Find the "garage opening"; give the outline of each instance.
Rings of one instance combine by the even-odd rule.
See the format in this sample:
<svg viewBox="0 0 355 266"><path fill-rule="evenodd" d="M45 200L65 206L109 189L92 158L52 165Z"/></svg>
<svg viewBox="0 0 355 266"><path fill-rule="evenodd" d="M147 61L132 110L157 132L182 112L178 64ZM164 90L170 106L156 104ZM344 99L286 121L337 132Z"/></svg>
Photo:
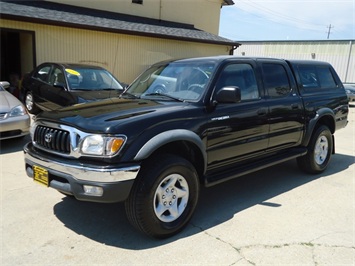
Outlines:
<svg viewBox="0 0 355 266"><path fill-rule="evenodd" d="M34 68L36 64L35 47L35 32L4 28L1 28L1 44L0 42L1 52L0 56L1 60L0 80L5 81L9 81L10 74L18 74L20 78L26 73L30 71Z"/></svg>

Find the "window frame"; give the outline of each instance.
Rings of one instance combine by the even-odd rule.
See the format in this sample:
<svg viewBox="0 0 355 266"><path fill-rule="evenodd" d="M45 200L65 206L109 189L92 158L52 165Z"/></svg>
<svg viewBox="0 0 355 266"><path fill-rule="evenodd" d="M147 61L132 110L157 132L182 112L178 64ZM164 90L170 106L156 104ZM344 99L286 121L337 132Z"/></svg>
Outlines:
<svg viewBox="0 0 355 266"><path fill-rule="evenodd" d="M241 101L239 102L246 102L260 100L262 96L259 85L257 72L254 65L248 62L231 62L223 66L223 68L218 75L214 90L216 94L221 88L230 86L233 87L237 87L240 89L241 95ZM253 84L249 84L248 88L251 88L252 86L256 86L256 91L255 89L251 92L256 92L257 94L255 97L251 98L244 98L243 100L243 92L247 91L247 89L243 90L244 89L239 86L235 85L231 85L225 84L222 86L219 85L219 81L223 82L222 76L228 72L233 73L233 70L225 70L229 68L236 65L244 65L250 67L249 69L243 68L245 69L241 69L235 70L236 72L249 71L253 74ZM244 79L245 84L247 84L246 79ZM246 76L242 75L240 75L244 78Z"/></svg>

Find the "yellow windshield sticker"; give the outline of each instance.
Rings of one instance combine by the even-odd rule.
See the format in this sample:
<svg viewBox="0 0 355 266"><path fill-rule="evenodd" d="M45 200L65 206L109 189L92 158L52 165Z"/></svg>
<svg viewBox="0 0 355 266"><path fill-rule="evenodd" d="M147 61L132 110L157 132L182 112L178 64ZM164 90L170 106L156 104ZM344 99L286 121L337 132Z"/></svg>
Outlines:
<svg viewBox="0 0 355 266"><path fill-rule="evenodd" d="M80 73L72 69L66 69L66 73L67 72L70 74L80 76Z"/></svg>

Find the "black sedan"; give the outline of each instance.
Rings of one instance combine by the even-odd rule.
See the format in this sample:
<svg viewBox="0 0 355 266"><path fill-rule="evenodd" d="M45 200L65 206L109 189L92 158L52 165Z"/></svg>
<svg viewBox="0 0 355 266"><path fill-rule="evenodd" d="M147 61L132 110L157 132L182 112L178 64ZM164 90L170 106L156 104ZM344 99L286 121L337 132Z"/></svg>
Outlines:
<svg viewBox="0 0 355 266"><path fill-rule="evenodd" d="M25 75L21 84L21 93L26 107L29 112L33 114L37 114L42 110L54 110L64 106L68 106L80 103L99 100L117 96L123 91L124 87L123 83L121 83L109 72L106 69L96 66L80 64L54 63L43 63L28 74Z"/></svg>

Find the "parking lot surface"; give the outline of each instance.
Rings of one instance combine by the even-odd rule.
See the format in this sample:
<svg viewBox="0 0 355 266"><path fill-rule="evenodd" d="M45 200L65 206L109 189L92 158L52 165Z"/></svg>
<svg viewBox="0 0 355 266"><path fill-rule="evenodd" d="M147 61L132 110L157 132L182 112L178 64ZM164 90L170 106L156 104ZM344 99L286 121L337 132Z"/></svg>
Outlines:
<svg viewBox="0 0 355 266"><path fill-rule="evenodd" d="M127 221L123 204L100 204L77 201L58 192L35 183L25 173L22 147L30 138L1 141L0 173L1 183L1 265L355 265L355 108L351 107L349 117L349 123L347 127L336 132L336 151L327 170L319 175L307 175L299 170L294 160L203 190L196 213L186 229L176 236L165 240L156 240L148 238L134 230Z"/></svg>

